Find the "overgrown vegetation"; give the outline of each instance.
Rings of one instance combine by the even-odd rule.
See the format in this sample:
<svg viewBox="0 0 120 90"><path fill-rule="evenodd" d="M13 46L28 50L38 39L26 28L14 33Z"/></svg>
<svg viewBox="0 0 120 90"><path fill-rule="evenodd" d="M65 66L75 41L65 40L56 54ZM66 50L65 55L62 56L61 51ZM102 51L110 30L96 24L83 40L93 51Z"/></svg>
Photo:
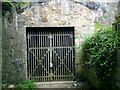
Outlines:
<svg viewBox="0 0 120 90"><path fill-rule="evenodd" d="M9 88L9 85L14 85L13 89L14 88L23 89L27 88L32 89L32 88L36 88L36 84L31 80L26 80L19 82L21 83L16 83L12 84L14 83L11 84L10 82L6 81L3 80L2 83L2 88L5 89Z"/></svg>
<svg viewBox="0 0 120 90"><path fill-rule="evenodd" d="M85 66L88 65L86 66L91 66L95 67L95 71L98 79L101 81L100 84L100 88L105 89L110 89L115 88L114 81L112 78L113 77L114 67L116 63L115 64L116 60L116 50L118 43L118 33L111 29L113 28L109 27L106 27L108 28L102 28L91 37L86 39L83 44L82 46L82 50L83 54L82 56L84 60L83 61L85 62L83 62Z"/></svg>
<svg viewBox="0 0 120 90"><path fill-rule="evenodd" d="M113 23L113 29L116 30L117 34L118 32L118 37L119 43L120 41L120 13L118 13L115 17L115 23ZM120 43L118 45L118 47L120 47Z"/></svg>
<svg viewBox="0 0 120 90"><path fill-rule="evenodd" d="M2 88L8 88L8 86L10 83L8 81L2 80Z"/></svg>
<svg viewBox="0 0 120 90"><path fill-rule="evenodd" d="M118 13L115 17L116 23L120 23L120 13Z"/></svg>
<svg viewBox="0 0 120 90"><path fill-rule="evenodd" d="M34 82L29 80L25 80L21 82L14 87L18 88L22 88L20 89L25 88L31 88L29 89L33 88L37 87L36 86Z"/></svg>
<svg viewBox="0 0 120 90"><path fill-rule="evenodd" d="M16 9L15 10L18 12L16 13L21 13L23 10L25 8L31 4L28 2L12 2L12 0L6 0L6 2L2 2L2 14L5 15L5 13L10 12L11 14L12 10Z"/></svg>

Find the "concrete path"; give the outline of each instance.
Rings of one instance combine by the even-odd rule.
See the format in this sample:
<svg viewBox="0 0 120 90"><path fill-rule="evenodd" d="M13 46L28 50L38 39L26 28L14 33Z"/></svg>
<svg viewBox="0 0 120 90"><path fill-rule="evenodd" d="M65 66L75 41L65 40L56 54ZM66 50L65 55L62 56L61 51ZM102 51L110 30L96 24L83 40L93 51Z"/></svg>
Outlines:
<svg viewBox="0 0 120 90"><path fill-rule="evenodd" d="M38 88L79 88L83 90L89 90L89 86L88 86L87 82L81 82L67 81L60 81L54 82L56 81L52 82L42 82L36 83L37 87Z"/></svg>

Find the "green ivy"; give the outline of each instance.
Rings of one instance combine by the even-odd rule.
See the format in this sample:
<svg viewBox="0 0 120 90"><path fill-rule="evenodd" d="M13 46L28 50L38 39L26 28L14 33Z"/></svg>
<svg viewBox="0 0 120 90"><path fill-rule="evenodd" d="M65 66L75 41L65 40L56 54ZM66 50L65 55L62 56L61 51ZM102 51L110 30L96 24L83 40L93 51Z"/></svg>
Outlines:
<svg viewBox="0 0 120 90"><path fill-rule="evenodd" d="M118 35L114 30L113 31L111 27L107 27L109 28L103 28L96 33L91 37L86 39L83 44L82 47L83 56L82 56L84 59L84 65L88 65L96 67L95 68L96 74L98 78L101 82L100 84L101 88L107 89L108 88L112 88L113 84L114 83L112 79L113 74L114 70L115 63L116 59L116 49L118 42Z"/></svg>

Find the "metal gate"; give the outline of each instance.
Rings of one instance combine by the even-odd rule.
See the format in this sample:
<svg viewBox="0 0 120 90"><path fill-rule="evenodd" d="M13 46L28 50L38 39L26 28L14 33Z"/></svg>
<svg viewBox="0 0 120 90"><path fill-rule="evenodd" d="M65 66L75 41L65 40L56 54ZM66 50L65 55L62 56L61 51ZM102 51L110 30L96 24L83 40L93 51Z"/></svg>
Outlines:
<svg viewBox="0 0 120 90"><path fill-rule="evenodd" d="M75 70L74 47L74 27L48 27L44 28L40 27L39 28L35 27L33 28L27 27L27 47L27 76L29 80L33 80L36 82L54 81L65 81L69 80L69 81L74 79Z"/></svg>

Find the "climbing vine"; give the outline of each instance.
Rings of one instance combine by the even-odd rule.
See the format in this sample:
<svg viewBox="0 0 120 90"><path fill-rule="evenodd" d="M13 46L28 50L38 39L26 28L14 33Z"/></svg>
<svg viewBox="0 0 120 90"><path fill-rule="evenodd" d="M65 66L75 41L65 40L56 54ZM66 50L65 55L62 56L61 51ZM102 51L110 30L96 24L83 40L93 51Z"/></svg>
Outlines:
<svg viewBox="0 0 120 90"><path fill-rule="evenodd" d="M100 85L102 89L105 88L103 89L113 88L110 86L115 86L113 85L114 83L112 79L114 70L114 68L116 60L116 49L118 42L118 37L117 33L113 30L111 29L113 28L109 27L107 28L103 28L96 33L91 37L85 40L82 46L83 56L81 57L84 57L84 65L87 65L95 67L96 74L98 78L101 82Z"/></svg>

